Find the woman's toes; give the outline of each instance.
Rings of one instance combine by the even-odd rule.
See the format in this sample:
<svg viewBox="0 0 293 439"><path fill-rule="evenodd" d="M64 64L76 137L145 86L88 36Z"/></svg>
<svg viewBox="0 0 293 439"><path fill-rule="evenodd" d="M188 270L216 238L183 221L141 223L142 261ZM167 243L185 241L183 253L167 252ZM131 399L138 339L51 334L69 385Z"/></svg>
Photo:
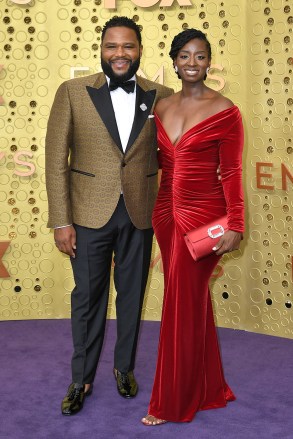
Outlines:
<svg viewBox="0 0 293 439"><path fill-rule="evenodd" d="M149 426L153 426L163 424L167 422L167 421L159 419L151 415L147 415L147 416L141 419L141 422L145 425Z"/></svg>

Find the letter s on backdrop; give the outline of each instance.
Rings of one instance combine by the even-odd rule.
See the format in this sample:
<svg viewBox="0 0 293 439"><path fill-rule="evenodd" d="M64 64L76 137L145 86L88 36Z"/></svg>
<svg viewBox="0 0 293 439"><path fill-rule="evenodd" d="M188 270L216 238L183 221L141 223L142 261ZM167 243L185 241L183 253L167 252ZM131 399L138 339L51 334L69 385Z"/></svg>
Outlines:
<svg viewBox="0 0 293 439"><path fill-rule="evenodd" d="M14 174L18 175L19 176L28 176L32 175L35 171L35 165L29 162L24 161L19 159L19 158L21 155L27 157L25 156L32 158L34 154L29 151L19 151L14 155L14 159L15 163L21 165L26 166L31 170L27 171L28 172L14 170Z"/></svg>
<svg viewBox="0 0 293 439"><path fill-rule="evenodd" d="M31 0L11 0L12 3L18 4L22 5L30 3Z"/></svg>

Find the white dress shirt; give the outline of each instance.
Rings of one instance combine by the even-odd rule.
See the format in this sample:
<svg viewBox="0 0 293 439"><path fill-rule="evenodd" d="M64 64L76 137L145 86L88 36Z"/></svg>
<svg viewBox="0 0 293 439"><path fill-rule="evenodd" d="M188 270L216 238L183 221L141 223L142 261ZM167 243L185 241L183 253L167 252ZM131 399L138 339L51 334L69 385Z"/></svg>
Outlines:
<svg viewBox="0 0 293 439"><path fill-rule="evenodd" d="M135 112L136 92L136 85L133 93L127 93L120 87L110 92L110 94L114 111L120 138L123 150L125 152L132 128L134 119ZM110 79L106 76L107 81L109 86ZM135 81L135 75L130 79Z"/></svg>

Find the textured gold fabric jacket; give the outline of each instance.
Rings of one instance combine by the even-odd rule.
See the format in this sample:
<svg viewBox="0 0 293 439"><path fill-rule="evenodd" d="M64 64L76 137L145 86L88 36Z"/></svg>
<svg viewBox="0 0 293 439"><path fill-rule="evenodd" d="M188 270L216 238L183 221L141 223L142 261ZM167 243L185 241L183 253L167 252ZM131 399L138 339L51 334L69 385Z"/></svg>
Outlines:
<svg viewBox="0 0 293 439"><path fill-rule="evenodd" d="M46 180L49 209L48 227L55 227L74 223L91 228L100 228L108 222L116 207L122 190L127 210L134 225L140 229L151 228L151 217L157 192L157 176L158 170L156 132L154 120L152 116L154 107L158 99L169 96L173 91L161 85L137 76L136 107L133 126L125 153L123 152L106 79L103 72L89 76L70 80L65 82L58 88L49 119L46 140Z"/></svg>

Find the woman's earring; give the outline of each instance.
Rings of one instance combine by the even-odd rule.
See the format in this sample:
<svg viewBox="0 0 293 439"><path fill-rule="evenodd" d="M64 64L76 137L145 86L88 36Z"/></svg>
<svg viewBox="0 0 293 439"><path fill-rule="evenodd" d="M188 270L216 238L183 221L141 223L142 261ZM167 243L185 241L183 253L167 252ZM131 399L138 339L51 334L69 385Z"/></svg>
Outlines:
<svg viewBox="0 0 293 439"><path fill-rule="evenodd" d="M176 73L178 72L178 68L175 64L174 69Z"/></svg>
<svg viewBox="0 0 293 439"><path fill-rule="evenodd" d="M210 68L211 67L207 67L206 71L206 75L208 75Z"/></svg>

